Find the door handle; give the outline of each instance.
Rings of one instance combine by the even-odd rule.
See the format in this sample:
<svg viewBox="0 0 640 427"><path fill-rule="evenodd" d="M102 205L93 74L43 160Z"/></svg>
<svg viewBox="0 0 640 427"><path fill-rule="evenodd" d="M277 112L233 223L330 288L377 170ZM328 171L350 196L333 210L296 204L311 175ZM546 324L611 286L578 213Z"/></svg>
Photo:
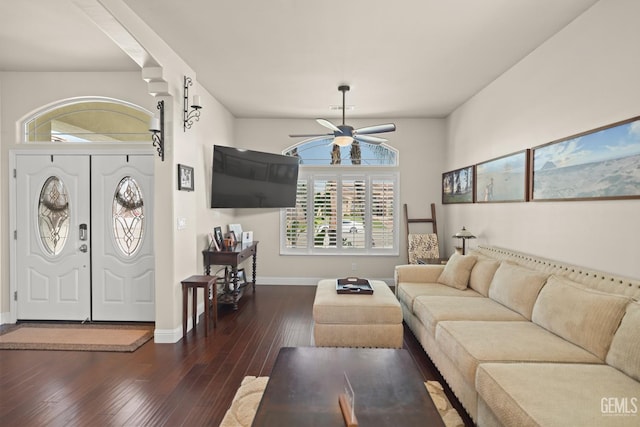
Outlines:
<svg viewBox="0 0 640 427"><path fill-rule="evenodd" d="M88 246L86 244L82 244L79 248L80 251L86 253L88 250Z"/></svg>
<svg viewBox="0 0 640 427"><path fill-rule="evenodd" d="M86 241L88 236L87 229L87 224L83 224L85 223L79 225L79 239L82 241Z"/></svg>

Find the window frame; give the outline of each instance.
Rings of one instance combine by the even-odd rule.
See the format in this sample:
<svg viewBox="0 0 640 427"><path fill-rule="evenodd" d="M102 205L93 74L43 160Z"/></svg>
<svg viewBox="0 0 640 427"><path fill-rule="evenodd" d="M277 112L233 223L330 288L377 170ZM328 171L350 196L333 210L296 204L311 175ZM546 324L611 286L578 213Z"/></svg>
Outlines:
<svg viewBox="0 0 640 427"><path fill-rule="evenodd" d="M309 166L300 165L298 181L306 181L307 187L307 204L306 209L307 215L306 222L307 244L305 248L288 248L286 232L287 208L280 209L280 255L317 255L324 256L328 255L373 256L399 256L400 206L399 196L400 192L400 173L397 165L366 166L362 165L353 166L349 165ZM366 181L365 212L364 220L365 236L365 248L355 248L342 245L342 227L337 227L336 242L340 242L334 247L315 247L313 243L315 226L313 203L313 188L315 180L336 180L338 187L336 194L337 220L341 222L344 217L342 210L342 181L356 179ZM392 248L377 248L372 245L372 184L373 180L391 180L394 186L392 199L393 211Z"/></svg>

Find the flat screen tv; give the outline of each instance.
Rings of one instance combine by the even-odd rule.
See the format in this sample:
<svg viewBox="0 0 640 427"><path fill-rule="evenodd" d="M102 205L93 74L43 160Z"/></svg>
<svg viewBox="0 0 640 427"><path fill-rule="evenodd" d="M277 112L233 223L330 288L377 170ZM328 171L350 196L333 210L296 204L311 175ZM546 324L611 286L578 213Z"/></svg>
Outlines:
<svg viewBox="0 0 640 427"><path fill-rule="evenodd" d="M299 165L299 158L295 157L257 151L214 145L212 171L211 208L282 208L295 206Z"/></svg>

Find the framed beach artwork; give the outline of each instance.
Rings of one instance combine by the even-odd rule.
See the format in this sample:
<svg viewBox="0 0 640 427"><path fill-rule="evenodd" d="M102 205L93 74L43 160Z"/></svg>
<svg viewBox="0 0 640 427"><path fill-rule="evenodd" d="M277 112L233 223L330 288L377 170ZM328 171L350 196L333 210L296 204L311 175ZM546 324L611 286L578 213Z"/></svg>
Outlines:
<svg viewBox="0 0 640 427"><path fill-rule="evenodd" d="M532 158L531 200L536 201L565 200L623 199L640 198L640 117L636 117L546 144L533 149Z"/></svg>
<svg viewBox="0 0 640 427"><path fill-rule="evenodd" d="M474 186L473 182L474 176L474 166L467 167L448 172L443 173L442 178L442 204L465 203L474 203Z"/></svg>
<svg viewBox="0 0 640 427"><path fill-rule="evenodd" d="M476 202L481 203L504 202L520 202L527 201L528 195L527 180L529 179L528 168L528 163L529 149L507 155L475 165L476 177Z"/></svg>

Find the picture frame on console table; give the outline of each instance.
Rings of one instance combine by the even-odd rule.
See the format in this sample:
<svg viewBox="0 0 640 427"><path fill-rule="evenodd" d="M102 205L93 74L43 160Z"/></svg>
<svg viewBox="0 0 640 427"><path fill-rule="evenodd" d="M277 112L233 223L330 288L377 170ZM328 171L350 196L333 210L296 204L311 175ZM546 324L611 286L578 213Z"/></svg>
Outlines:
<svg viewBox="0 0 640 427"><path fill-rule="evenodd" d="M503 156L481 163L475 165L475 185L476 203L522 202L527 201L529 196L528 188L529 170L529 160L530 150L526 149L521 151Z"/></svg>
<svg viewBox="0 0 640 427"><path fill-rule="evenodd" d="M442 204L468 203L473 203L475 199L474 172L474 166L469 166L441 174L442 176Z"/></svg>
<svg viewBox="0 0 640 427"><path fill-rule="evenodd" d="M216 226L218 227L214 227L214 240L216 248L217 251L225 249L223 236L221 226Z"/></svg>
<svg viewBox="0 0 640 427"><path fill-rule="evenodd" d="M535 201L559 201L636 199L640 197L640 115L632 118L558 140L533 148L532 155L530 200Z"/></svg>

